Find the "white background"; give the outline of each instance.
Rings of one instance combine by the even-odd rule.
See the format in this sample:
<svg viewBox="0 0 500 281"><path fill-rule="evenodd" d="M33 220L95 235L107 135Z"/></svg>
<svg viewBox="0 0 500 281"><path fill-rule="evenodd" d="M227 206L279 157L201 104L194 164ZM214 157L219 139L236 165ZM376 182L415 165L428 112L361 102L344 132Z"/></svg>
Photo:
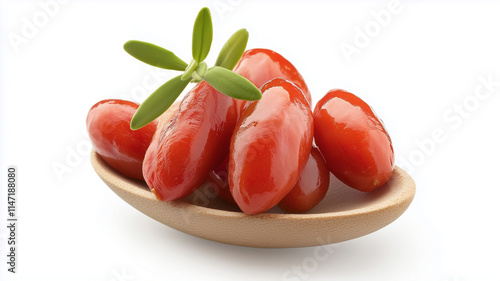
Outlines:
<svg viewBox="0 0 500 281"><path fill-rule="evenodd" d="M492 1L272 1L211 0L207 1L13 1L0 0L0 38L1 206L1 280L357 280L455 280L500 280L499 180L500 62L500 3ZM353 92L369 103L384 121L392 137L398 161L414 178L417 184L417 194L410 208L396 221L382 230L358 239L332 245L328 259L311 263L315 248L285 249L254 249L221 244L189 236L154 221L128 205L106 187L94 172L89 161L89 141L85 131L85 118L90 107L101 99L120 98L140 102L162 82L173 76L173 72L156 70L134 59L122 50L123 43L131 39L148 41L169 49L189 61L192 25L198 11L203 5L211 8L214 26L214 42L207 62L212 63L225 40L237 29L244 27L251 33L248 48L261 47L274 49L292 61L304 77L316 102L331 88L341 88ZM18 273L12 274L6 271L6 171L9 164L18 167ZM301 267L302 275L283 275L297 267ZM349 45L357 52L346 56L342 48ZM489 93L480 80L493 80ZM440 131L441 137L431 141Z"/></svg>

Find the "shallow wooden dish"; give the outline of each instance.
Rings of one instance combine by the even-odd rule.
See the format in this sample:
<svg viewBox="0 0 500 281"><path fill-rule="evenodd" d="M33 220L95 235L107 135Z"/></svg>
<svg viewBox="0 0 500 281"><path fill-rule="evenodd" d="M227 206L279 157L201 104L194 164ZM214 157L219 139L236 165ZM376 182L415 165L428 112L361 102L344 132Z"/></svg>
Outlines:
<svg viewBox="0 0 500 281"><path fill-rule="evenodd" d="M348 187L332 176L329 190L324 200L317 206L305 214L284 214L277 207L259 215L246 215L234 207L218 199L208 184L202 186L199 190L189 197L171 202L163 202L156 199L145 183L124 177L106 164L98 154L92 151L91 162L96 172L107 185L120 197L135 208L152 218L175 229L198 237L229 244L254 247L277 248L314 246L339 242L359 237L375 231L394 221L408 208L415 194L415 184L412 178L399 167L395 168L392 178L383 186L374 191L367 193L361 192Z"/></svg>

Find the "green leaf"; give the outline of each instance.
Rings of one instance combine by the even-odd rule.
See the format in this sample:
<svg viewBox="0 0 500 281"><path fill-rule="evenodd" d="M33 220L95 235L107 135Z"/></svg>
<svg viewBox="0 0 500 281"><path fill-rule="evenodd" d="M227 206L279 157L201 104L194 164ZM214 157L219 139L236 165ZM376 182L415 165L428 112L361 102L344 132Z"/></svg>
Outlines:
<svg viewBox="0 0 500 281"><path fill-rule="evenodd" d="M168 81L161 86L148 97L138 108L131 121L131 129L136 130L145 126L154 120L167 110L170 107L185 88L189 82L189 80L181 81L181 74Z"/></svg>
<svg viewBox="0 0 500 281"><path fill-rule="evenodd" d="M190 63L186 69L184 73L181 77L182 81L183 80L191 79L192 77L192 73L196 71L198 67L199 64L193 58Z"/></svg>
<svg viewBox="0 0 500 281"><path fill-rule="evenodd" d="M236 65L245 51L249 35L248 31L245 29L240 29L233 34L224 45L219 54L215 64L217 66L223 67L231 71Z"/></svg>
<svg viewBox="0 0 500 281"><path fill-rule="evenodd" d="M213 32L212 21L210 11L207 7L203 7L200 11L195 21L193 30L192 47L192 54L194 59L198 62L202 62L207 56L210 50L211 45L212 41Z"/></svg>
<svg viewBox="0 0 500 281"><path fill-rule="evenodd" d="M213 87L222 93L229 96L237 99L246 100L259 100L262 96L262 95L258 88L244 77L223 67L215 66L208 70L204 77L205 80Z"/></svg>
<svg viewBox="0 0 500 281"><path fill-rule="evenodd" d="M187 67L187 63L185 62L170 51L156 45L150 43L134 40L130 40L124 44L125 51L137 59L148 64L161 68L174 70L178 70L182 71Z"/></svg>

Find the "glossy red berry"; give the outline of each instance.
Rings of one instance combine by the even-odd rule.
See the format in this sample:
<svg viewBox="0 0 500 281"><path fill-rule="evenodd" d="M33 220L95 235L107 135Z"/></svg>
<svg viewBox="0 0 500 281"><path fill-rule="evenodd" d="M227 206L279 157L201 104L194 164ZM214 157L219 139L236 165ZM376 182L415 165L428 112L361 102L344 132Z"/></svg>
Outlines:
<svg viewBox="0 0 500 281"><path fill-rule="evenodd" d="M317 104L314 111L314 120L315 140L328 165L329 169L339 180L356 189L363 191L370 191L381 186L391 177L394 166L394 153L391 140L381 120L377 118L372 108L357 96L344 90L336 89L328 92Z"/></svg>

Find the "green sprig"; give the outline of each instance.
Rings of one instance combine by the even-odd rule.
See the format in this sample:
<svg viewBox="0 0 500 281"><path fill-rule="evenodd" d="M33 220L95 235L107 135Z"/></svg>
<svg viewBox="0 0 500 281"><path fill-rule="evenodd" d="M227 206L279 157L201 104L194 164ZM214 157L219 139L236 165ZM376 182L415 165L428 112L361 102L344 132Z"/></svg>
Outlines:
<svg viewBox="0 0 500 281"><path fill-rule="evenodd" d="M215 65L228 69L232 70L236 65L243 54L245 50L249 35L248 31L245 29L240 29L232 35L222 48L216 61Z"/></svg>
<svg viewBox="0 0 500 281"><path fill-rule="evenodd" d="M207 7L203 7L200 11L195 21L193 29L192 44L192 55L195 60L200 63L206 58L209 52L212 43L213 33L213 29L210 11Z"/></svg>
<svg viewBox="0 0 500 281"><path fill-rule="evenodd" d="M205 76L205 80L213 87L219 91L229 96L237 99L250 100L259 100L262 96L262 95L258 88L244 77L223 67L215 66L208 70Z"/></svg>
<svg viewBox="0 0 500 281"><path fill-rule="evenodd" d="M218 56L214 67L209 68L204 61L210 50L213 38L213 28L210 10L204 6L199 12L194 24L192 42L192 59L189 64L178 57L172 52L156 45L150 43L134 40L130 40L124 44L124 50L137 59L145 63L161 68L179 71L183 71L183 74L179 75L165 83L152 93L138 108L131 121L131 129L136 130L143 127L157 118L170 107L186 87L189 82L197 83L205 80L213 87L224 94L237 99L248 100L257 100L261 98L261 93L252 83L242 76L232 71L244 52L248 41L248 33L244 28L235 32L224 45Z"/></svg>
<svg viewBox="0 0 500 281"><path fill-rule="evenodd" d="M179 58L172 52L156 45L150 43L134 40L130 40L124 44L125 51L137 59L143 62L151 65L157 67L167 69L180 71L185 70L188 65L183 60Z"/></svg>
<svg viewBox="0 0 500 281"><path fill-rule="evenodd" d="M148 124L153 121L168 109L175 101L185 88L189 82L188 80L182 80L180 75L179 75L165 83L156 90L141 104L131 120L131 128L135 130L140 128Z"/></svg>

